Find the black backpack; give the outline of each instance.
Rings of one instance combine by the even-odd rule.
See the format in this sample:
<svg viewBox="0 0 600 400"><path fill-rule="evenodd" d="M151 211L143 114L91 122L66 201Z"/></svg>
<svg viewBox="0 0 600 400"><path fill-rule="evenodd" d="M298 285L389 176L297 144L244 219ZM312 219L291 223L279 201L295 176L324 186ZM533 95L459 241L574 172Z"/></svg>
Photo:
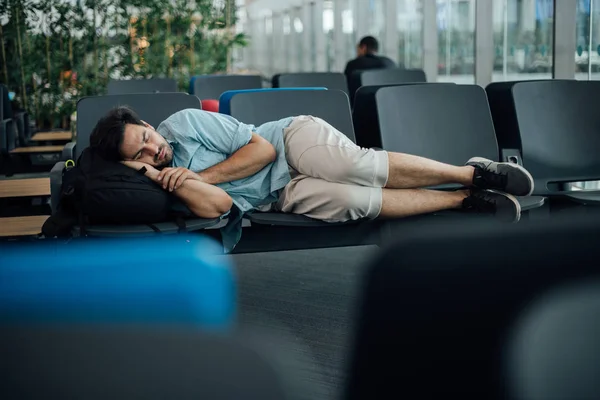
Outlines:
<svg viewBox="0 0 600 400"><path fill-rule="evenodd" d="M85 235L85 226L95 224L125 225L144 224L159 232L153 224L158 222L173 221L179 225L181 230L185 229L183 218L191 216L191 212L173 211L173 206L178 200L174 195L164 190L144 174L145 170L137 171L118 162L105 160L90 148L85 148L74 167L67 168L63 171L61 193L56 213L46 221L41 231L46 237L69 236L72 228L79 223L82 235Z"/></svg>

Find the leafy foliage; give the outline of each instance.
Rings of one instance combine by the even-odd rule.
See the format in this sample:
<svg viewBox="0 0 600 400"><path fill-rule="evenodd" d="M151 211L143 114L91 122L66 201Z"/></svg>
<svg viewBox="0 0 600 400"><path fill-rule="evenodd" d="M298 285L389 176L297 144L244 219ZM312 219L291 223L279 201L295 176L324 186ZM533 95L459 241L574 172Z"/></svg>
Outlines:
<svg viewBox="0 0 600 400"><path fill-rule="evenodd" d="M227 0L186 0L0 0L0 44L2 48L0 55L0 81L16 93L15 102L35 117L38 128L68 127L68 117L75 109L76 100L84 96L104 94L109 79L168 77L176 79L180 90L186 91L191 75L227 72L228 58L232 48L246 45L246 37L227 28L235 25L235 0Z"/></svg>

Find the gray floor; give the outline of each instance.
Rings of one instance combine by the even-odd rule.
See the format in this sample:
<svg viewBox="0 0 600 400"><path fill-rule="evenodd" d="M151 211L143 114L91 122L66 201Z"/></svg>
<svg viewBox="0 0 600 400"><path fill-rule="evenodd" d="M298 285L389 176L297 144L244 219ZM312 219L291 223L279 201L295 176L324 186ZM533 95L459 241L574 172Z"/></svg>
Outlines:
<svg viewBox="0 0 600 400"><path fill-rule="evenodd" d="M373 246L265 253L233 255L238 275L240 328L263 332L282 344L271 348L278 348L291 363L294 376L303 386L301 398L313 399L337 399L342 388L352 329L352 321L356 307L360 281L365 264L378 249Z"/></svg>

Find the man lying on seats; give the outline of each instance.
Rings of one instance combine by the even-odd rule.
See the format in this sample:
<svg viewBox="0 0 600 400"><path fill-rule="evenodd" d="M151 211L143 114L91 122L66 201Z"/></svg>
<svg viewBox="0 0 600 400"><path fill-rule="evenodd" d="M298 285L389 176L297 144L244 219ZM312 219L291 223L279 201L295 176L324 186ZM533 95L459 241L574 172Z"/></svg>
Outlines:
<svg viewBox="0 0 600 400"><path fill-rule="evenodd" d="M233 203L241 212L274 210L305 215L322 221L339 222L364 218L396 218L448 209L463 209L489 212L506 221L519 221L521 207L513 195L529 196L533 189L533 179L525 169L515 164L494 162L481 158L472 158L463 166L454 166L411 155L361 148L322 119L310 116L299 116L266 123L258 127L239 122L231 116L193 109L183 110L172 115L155 129L143 121L129 108L120 107L111 111L97 123L90 139L91 145L107 158L120 161L133 168L145 167L150 178L182 199L194 213L201 217L214 217L228 211ZM466 189L454 191L427 190L422 188L449 183L463 184Z"/></svg>

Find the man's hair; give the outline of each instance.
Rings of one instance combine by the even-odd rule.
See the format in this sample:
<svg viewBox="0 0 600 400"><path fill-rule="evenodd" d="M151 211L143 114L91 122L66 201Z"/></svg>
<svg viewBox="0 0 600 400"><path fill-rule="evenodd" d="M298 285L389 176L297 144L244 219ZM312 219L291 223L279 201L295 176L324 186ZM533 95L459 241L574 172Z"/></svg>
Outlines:
<svg viewBox="0 0 600 400"><path fill-rule="evenodd" d="M361 39L359 43L359 47L365 46L367 50L369 53L373 52L377 52L379 48L379 44L377 40L377 39L372 36L366 36Z"/></svg>
<svg viewBox="0 0 600 400"><path fill-rule="evenodd" d="M112 109L98 121L90 137L90 147L96 151L99 155L107 160L114 161L119 161L123 159L120 149L123 140L126 124L144 125L142 121L132 109L126 106L121 106Z"/></svg>

